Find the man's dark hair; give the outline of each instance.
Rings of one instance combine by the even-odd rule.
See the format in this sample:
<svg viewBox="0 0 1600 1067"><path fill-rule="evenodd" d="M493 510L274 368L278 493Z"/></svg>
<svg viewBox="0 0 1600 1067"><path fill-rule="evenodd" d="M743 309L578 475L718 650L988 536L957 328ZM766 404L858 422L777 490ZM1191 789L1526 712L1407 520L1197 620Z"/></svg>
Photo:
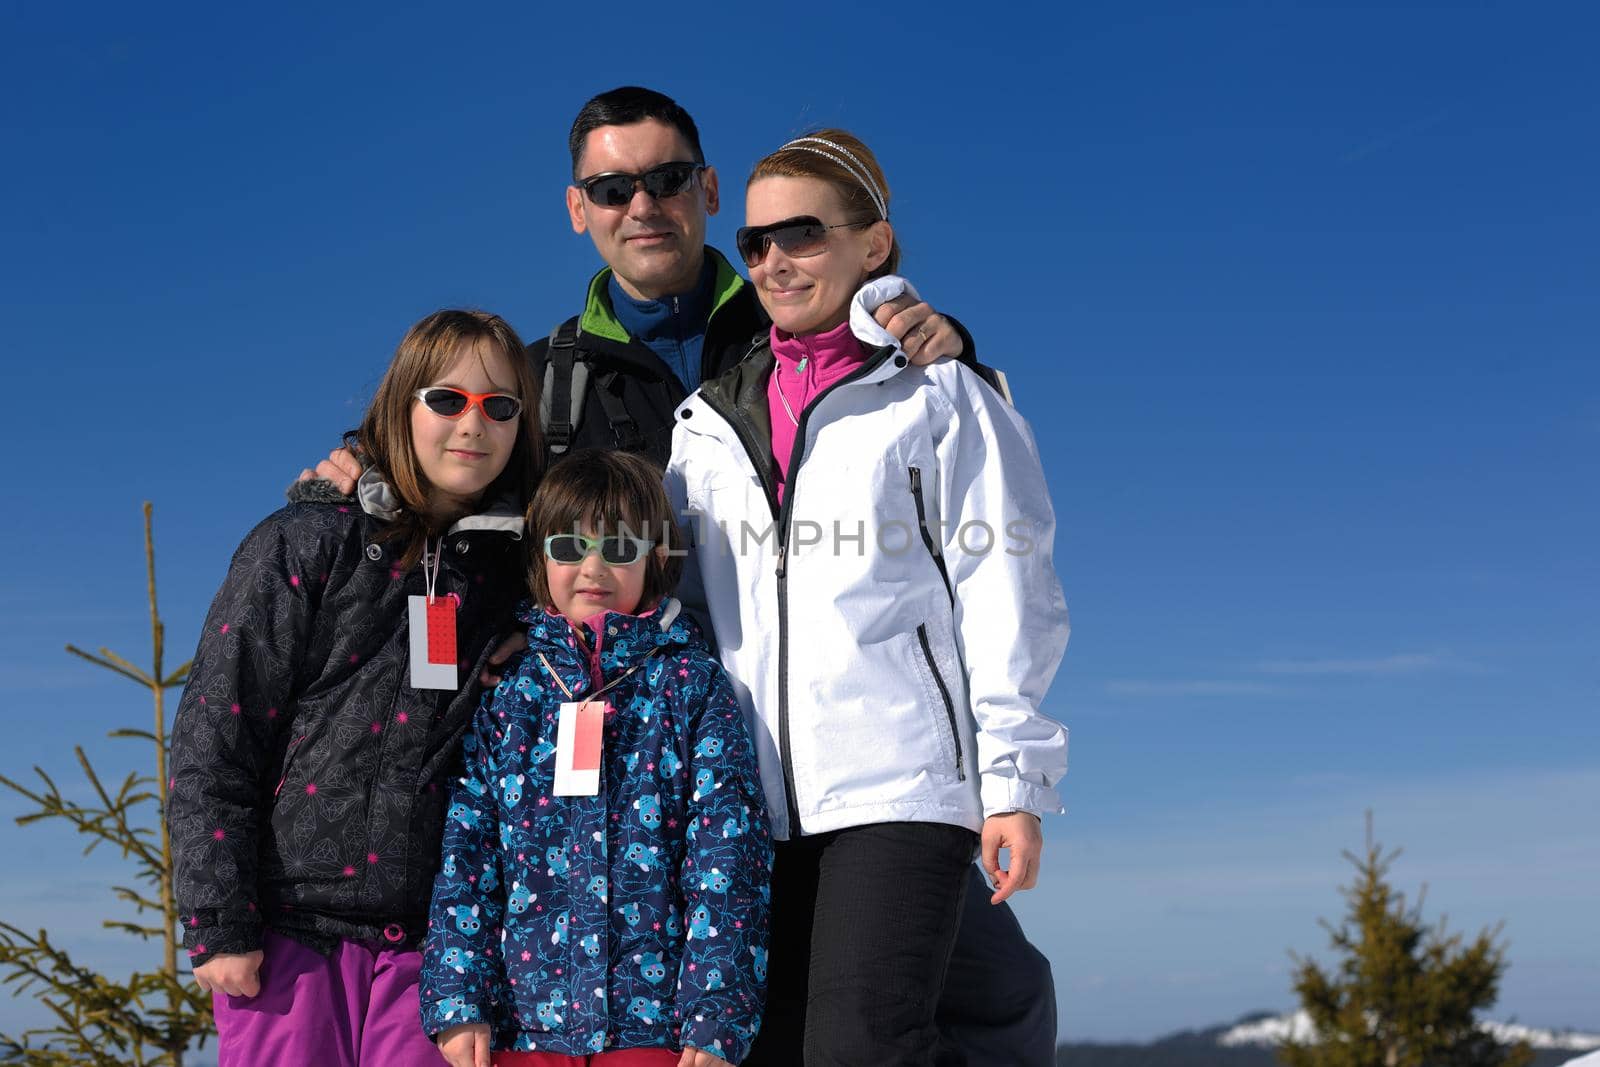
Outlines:
<svg viewBox="0 0 1600 1067"><path fill-rule="evenodd" d="M635 86L624 86L596 95L584 104L573 122L569 138L574 180L580 179L579 167L588 134L597 128L614 125L629 125L652 119L675 128L687 142L696 163L705 164L696 124L688 112L668 96L652 90Z"/></svg>

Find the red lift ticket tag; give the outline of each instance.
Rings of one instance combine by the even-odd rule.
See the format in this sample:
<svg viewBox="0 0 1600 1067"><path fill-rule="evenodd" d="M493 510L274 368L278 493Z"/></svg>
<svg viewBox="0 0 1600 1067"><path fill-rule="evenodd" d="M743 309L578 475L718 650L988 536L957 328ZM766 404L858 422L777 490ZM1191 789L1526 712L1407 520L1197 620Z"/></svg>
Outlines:
<svg viewBox="0 0 1600 1067"><path fill-rule="evenodd" d="M457 673L456 602L452 596L435 596L430 604L429 598L420 594L408 597L410 652L410 683L413 689L455 690L459 688Z"/></svg>
<svg viewBox="0 0 1600 1067"><path fill-rule="evenodd" d="M553 792L559 796L590 796L598 793L602 747L602 734L607 707L603 700L580 701L560 704L557 728L557 760Z"/></svg>

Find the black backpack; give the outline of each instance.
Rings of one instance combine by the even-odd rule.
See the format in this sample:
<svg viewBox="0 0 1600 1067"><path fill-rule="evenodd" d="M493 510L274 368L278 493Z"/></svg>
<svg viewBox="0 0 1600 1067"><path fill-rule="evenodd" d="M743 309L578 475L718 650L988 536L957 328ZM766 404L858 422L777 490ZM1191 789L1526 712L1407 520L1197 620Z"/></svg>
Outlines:
<svg viewBox="0 0 1600 1067"><path fill-rule="evenodd" d="M579 317L572 317L559 325L550 333L540 399L540 419L549 458L553 461L569 451L582 423L588 395L592 388L607 418L617 447L627 451L644 450L645 441L636 421L627 411L620 395L620 374L613 370L595 375L579 343Z"/></svg>

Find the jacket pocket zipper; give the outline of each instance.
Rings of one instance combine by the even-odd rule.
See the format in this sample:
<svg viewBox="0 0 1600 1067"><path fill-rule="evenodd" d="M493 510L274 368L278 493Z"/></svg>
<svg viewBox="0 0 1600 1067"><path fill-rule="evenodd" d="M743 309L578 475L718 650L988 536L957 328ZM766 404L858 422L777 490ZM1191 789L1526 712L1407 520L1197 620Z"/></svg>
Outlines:
<svg viewBox="0 0 1600 1067"><path fill-rule="evenodd" d="M922 470L914 466L909 468L910 486L916 512L918 526L923 543L938 570L950 601L954 604L954 598L944 558L933 537L929 527L922 489Z"/></svg>
<svg viewBox="0 0 1600 1067"><path fill-rule="evenodd" d="M282 774L278 783L274 790L273 796L277 797L286 781L292 765L294 754L307 735L302 735L293 741L286 752L284 765Z"/></svg>
<svg viewBox="0 0 1600 1067"><path fill-rule="evenodd" d="M964 764L953 702L948 689L934 659L925 624L917 626L917 633L922 652L929 668L932 673L942 698L955 754L955 762L958 779L965 781Z"/></svg>

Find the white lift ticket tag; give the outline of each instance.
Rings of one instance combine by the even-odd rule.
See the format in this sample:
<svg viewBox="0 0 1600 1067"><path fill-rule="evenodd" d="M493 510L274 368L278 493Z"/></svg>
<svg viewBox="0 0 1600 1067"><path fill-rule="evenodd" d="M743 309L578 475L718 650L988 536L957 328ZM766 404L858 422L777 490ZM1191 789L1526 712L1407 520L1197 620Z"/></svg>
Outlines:
<svg viewBox="0 0 1600 1067"><path fill-rule="evenodd" d="M591 796L598 793L599 787L602 734L607 707L606 702L599 700L580 701L560 704L557 728L557 760L553 792L559 796Z"/></svg>
<svg viewBox="0 0 1600 1067"><path fill-rule="evenodd" d="M428 596L414 595L408 597L410 684L413 689L455 690L459 688L458 676L456 629L456 600L450 596L435 596L430 605Z"/></svg>

